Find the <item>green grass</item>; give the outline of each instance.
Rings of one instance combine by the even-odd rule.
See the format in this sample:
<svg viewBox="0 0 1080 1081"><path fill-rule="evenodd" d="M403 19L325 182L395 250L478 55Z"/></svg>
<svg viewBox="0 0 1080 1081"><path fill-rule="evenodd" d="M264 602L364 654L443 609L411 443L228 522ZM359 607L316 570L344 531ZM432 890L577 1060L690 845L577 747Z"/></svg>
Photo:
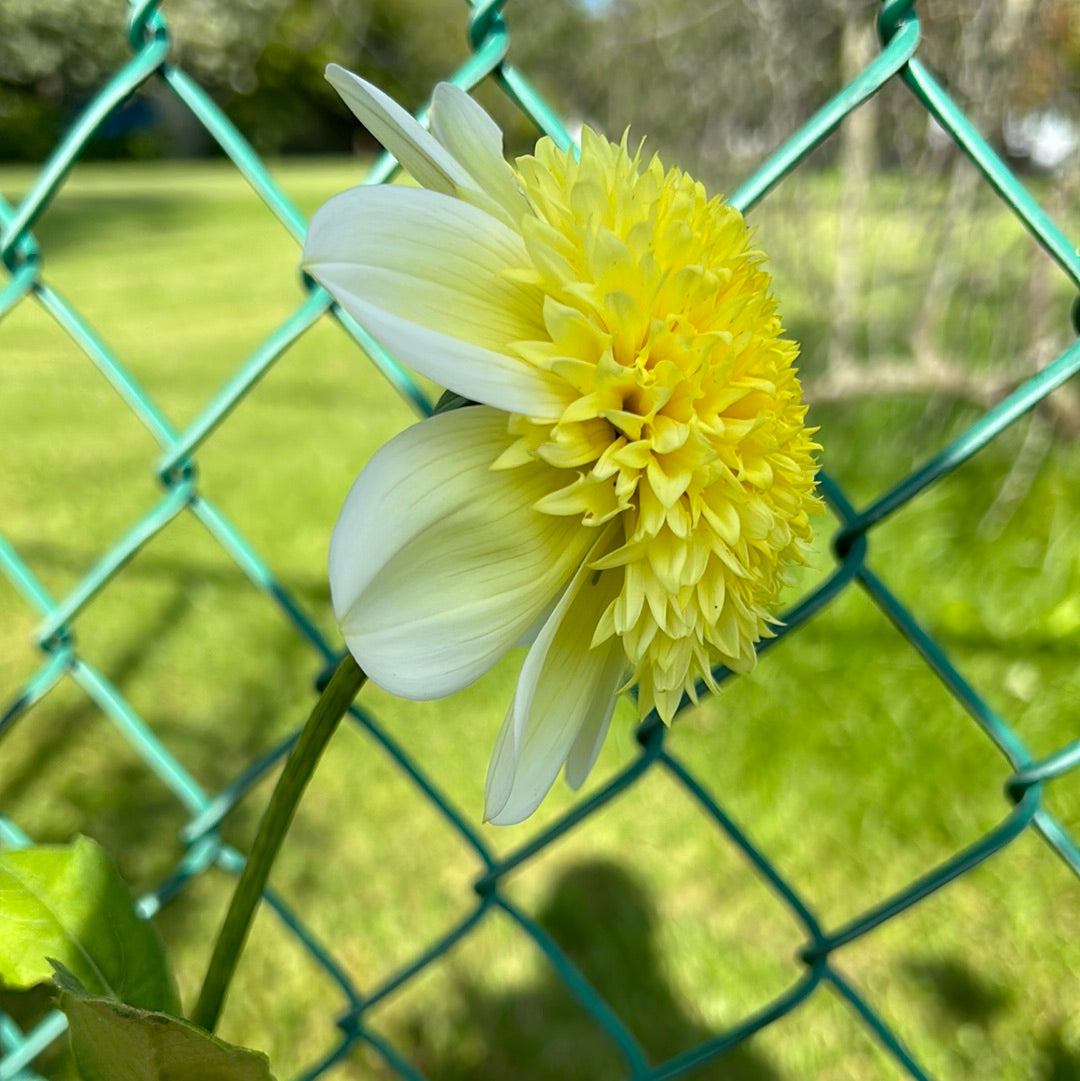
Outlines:
<svg viewBox="0 0 1080 1081"><path fill-rule="evenodd" d="M1006 815L1004 761L867 598L853 589L764 658L757 671L677 721L669 743L832 928L840 925L975 840ZM668 1056L764 1005L798 978L801 928L669 777L656 772L512 877L510 894L558 938L655 1056ZM225 165L81 167L38 227L47 280L88 318L177 426L186 424L299 299L296 246ZM873 533L870 562L1038 755L1076 736L1080 631L1080 447L1053 440L1017 502L995 502L1032 422L1026 421ZM1080 1029L1075 1007L1080 961L1080 883L1033 834L905 915L838 952L837 963L936 1078L1062 1079L1080 1076ZM303 719L318 663L196 520L183 515L142 551L77 620L78 647L116 685L202 785L213 792ZM344 728L321 765L272 879L363 990L406 963L471 909L478 861L361 731ZM154 441L80 352L33 302L23 303L0 324L0 528L54 595L61 595L157 497ZM332 637L324 570L326 543L346 488L369 454L412 416L342 333L326 322L289 351L198 454L201 484ZM567 995L525 937L498 915L375 1013L382 1030L432 1078L597 1079L619 1076L619 1057ZM107 846L137 890L153 886L180 858L183 812L78 688L64 682L2 739L0 808L41 842L87 833ZM272 916L260 915L227 1010L222 1035L266 1050L284 1080L332 1048L341 995ZM858 501L874 497L974 419L971 408L912 397L815 408L826 467ZM519 661L514 657L468 691L438 703L400 703L372 687L362 699L478 825L484 772ZM696 1077L784 1081L903 1077L843 1002L825 991ZM836 184L813 175L784 187L759 215L784 309L804 344L804 370L820 370L832 269ZM886 179L869 197L875 241L859 282L863 321L880 342L900 343L929 272L916 236L938 203ZM1002 266L985 294L953 306L980 335L945 326L942 339L968 364L994 363L1009 344L1025 241L999 212L981 206L984 249L964 252L974 267ZM191 1005L232 883L214 872L166 909L159 920ZM10 584L0 581L0 701L12 697L41 662L32 642L36 619ZM359 174L352 163L282 164L275 173L306 213ZM588 791L635 757L632 708L623 703ZM509 852L573 802L560 786L528 826L481 830L496 851ZM1046 804L1080 833L1080 784L1071 776L1049 786ZM227 838L245 845L269 790L265 781L227 822ZM327 1077L390 1077L375 1056L357 1052ZM804 587L830 570L828 520ZM0 190L11 199L26 188L30 172L0 170ZM57 1054L40 1067L52 1077L66 1070Z"/></svg>

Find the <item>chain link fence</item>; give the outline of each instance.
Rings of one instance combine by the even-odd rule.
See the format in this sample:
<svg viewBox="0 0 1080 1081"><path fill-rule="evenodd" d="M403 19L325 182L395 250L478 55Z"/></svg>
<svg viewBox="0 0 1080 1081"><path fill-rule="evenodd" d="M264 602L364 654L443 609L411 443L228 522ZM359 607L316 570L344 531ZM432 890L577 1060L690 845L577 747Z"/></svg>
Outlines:
<svg viewBox="0 0 1080 1081"><path fill-rule="evenodd" d="M1036 833L1074 873L1080 873L1080 850L1043 799L1049 785L1080 764L1080 739L1035 759L1006 718L996 713L866 558L875 529L951 474L1080 369L1080 344L1073 344L892 487L858 507L827 473L820 484L840 527L831 544L836 562L828 576L783 616L783 627L761 649L776 650L850 586L864 590L1006 761L1001 821L952 856L838 926L778 869L671 744L670 733L654 717L639 728L637 760L509 855L499 854L374 714L357 704L350 716L473 854L480 867L466 915L404 965L360 986L334 947L321 944L301 913L269 890L264 899L343 996L335 1045L301 1074L305 1081L320 1077L362 1044L395 1076L422 1078L409 1053L368 1020L375 1006L414 982L498 911L535 944L560 982L619 1049L628 1079L657 1081L690 1073L785 1016L823 988L830 988L908 1077L929 1076L870 1000L835 964L835 951L880 929L1027 833ZM325 679L336 659L337 642L326 641L315 619L199 484L198 455L284 353L321 320L338 320L382 375L421 416L431 411L428 399L408 375L312 281L287 319L233 372L190 423L177 428L92 323L50 285L36 233L74 166L111 116L138 87L157 79L200 121L292 239L302 241L306 222L267 168L202 88L170 60L170 27L158 1L131 2L128 21L131 58L91 100L15 206L0 200L0 254L4 269L0 317L23 303L40 305L123 399L161 449L153 465L161 496L131 523L67 593L55 597L41 583L28 558L0 534L0 568L39 620L40 668L2 704L0 739L29 720L46 693L69 680L141 756L145 784L160 784L183 809L185 854L169 875L137 901L140 914L152 919L165 905L191 903L191 886L214 867L235 875L243 855L222 839L222 828L247 793L278 766L296 736L251 759L247 767L219 791L206 791L155 732L154 717L139 714L119 684L79 649L78 620L138 552L187 515L198 520L323 666ZM725 836L802 929L802 976L782 994L734 1025L661 1062L651 1062L637 1037L548 932L505 889L506 880L622 793L656 772L667 774L695 800L703 825ZM918 58L921 25L913 2L889 0L878 17L880 49L873 61L731 195L730 202L745 212L767 197L854 111L891 80L901 80L976 167L991 188L1073 283L1080 287L1080 256ZM510 61L511 41L499 0L474 0L467 15L472 58L448 78L468 90L490 79L542 130L564 146L571 141L562 122ZM28 1030L0 1015L0 1081L32 1081L34 1060L63 1032L63 1016L52 1013ZM33 825L0 816L0 843L14 847L30 844ZM391 177L395 163L384 155L366 178L374 184Z"/></svg>

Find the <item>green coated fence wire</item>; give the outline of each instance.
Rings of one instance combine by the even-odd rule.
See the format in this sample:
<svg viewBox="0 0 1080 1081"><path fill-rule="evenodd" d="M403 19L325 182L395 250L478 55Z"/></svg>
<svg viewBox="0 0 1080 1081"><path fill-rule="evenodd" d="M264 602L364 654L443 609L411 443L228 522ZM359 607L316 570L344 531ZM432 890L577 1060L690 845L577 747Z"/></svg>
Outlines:
<svg viewBox="0 0 1080 1081"><path fill-rule="evenodd" d="M856 506L828 474L820 478L824 495L841 525L832 542L836 565L830 576L783 616L783 626L760 648L774 650L852 585L862 588L1007 761L1002 818L979 839L873 906L836 927L807 900L668 744L667 731L654 715L639 728L637 757L604 786L508 856L498 856L372 712L359 703L350 710L351 723L375 740L421 800L426 800L475 855L481 867L467 913L411 961L360 990L346 964L318 940L303 917L269 889L264 901L343 995L335 1046L300 1076L312 1081L362 1044L400 1078L422 1079L407 1053L367 1020L374 1006L413 981L498 911L534 943L571 996L612 1041L633 1081L678 1078L789 1014L823 986L829 987L908 1077L930 1077L866 997L833 964L833 952L882 926L1033 830L1074 873L1080 874L1080 848L1044 803L1046 786L1080 766L1080 739L1034 759L1009 723L983 698L866 560L873 530L973 456L1080 369L1080 343L1073 344L922 465L864 506ZM198 454L290 345L327 317L338 321L405 401L423 416L432 406L412 378L310 279L303 299L181 431L177 429L95 328L43 276L36 231L71 171L114 112L142 84L157 79L203 125L294 241L302 241L306 223L262 161L201 87L170 61L170 31L159 0L131 0L127 19L131 57L87 105L16 206L0 200L0 318L27 300L39 304L113 387L161 448L154 467L161 494L64 596L52 596L14 546L0 533L0 567L28 607L39 616L40 667L0 713L0 739L60 681L71 681L125 738L188 816L181 835L186 853L167 878L137 901L141 915L149 919L213 867L235 875L244 857L221 839L221 826L245 796L290 751L295 735L267 751L215 793L203 789L108 677L79 652L75 629L81 614L139 551L184 515L197 519L316 656L328 679L337 650L243 534L199 487ZM636 1036L551 936L503 889L506 878L653 771L665 773L691 796L705 820L730 841L802 929L802 975L782 994L731 1027L661 1063L650 1062ZM1080 255L917 57L921 27L913 0L887 0L877 18L881 48L873 61L768 159L729 199L746 212L791 174L850 114L892 80L901 80L980 172L1005 205L1080 291ZM509 59L511 40L503 15L505 0L473 0L467 13L471 58L448 78L467 90L491 80L544 132L565 148L572 142L563 124ZM27 1032L0 1013L0 1081L32 1081L35 1059L64 1031L63 1015L53 1013ZM0 815L0 846L20 848L33 840L13 819ZM391 177L396 163L384 154L366 179L374 184Z"/></svg>

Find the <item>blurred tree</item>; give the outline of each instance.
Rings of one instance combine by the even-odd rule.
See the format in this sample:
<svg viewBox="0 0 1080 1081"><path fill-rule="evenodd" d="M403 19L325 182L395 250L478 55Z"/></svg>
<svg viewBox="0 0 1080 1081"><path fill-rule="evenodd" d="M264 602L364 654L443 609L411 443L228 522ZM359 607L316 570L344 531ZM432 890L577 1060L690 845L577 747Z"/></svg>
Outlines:
<svg viewBox="0 0 1080 1081"><path fill-rule="evenodd" d="M412 110L420 106L436 82L450 75L467 57L467 12L460 0L290 0L273 28L252 70L252 88L234 95L226 105L229 112L261 152L346 150L366 136L322 76L327 63L333 61L365 75Z"/></svg>
<svg viewBox="0 0 1080 1081"><path fill-rule="evenodd" d="M880 4L875 0L828 0L810 7L798 0L613 0L601 5L562 0L553 4L506 5L514 36L514 59L539 80L560 109L616 135L632 122L661 151L724 188L793 132L857 70L877 53L872 31ZM924 26L920 56L998 147L1004 147L1009 117L1053 108L1073 124L1080 123L1080 9L1075 0L1012 0L991 6L967 0L922 0L916 7ZM895 82L887 87L861 134L883 164L932 167L945 164L940 153L927 155L927 116ZM815 160L830 163L840 148L832 139Z"/></svg>
<svg viewBox="0 0 1080 1081"><path fill-rule="evenodd" d="M123 7L118 4L102 4L89 0L60 0L46 5L34 0L0 0L0 159L39 160L48 152L57 135L66 104L100 84L107 72L121 62L127 50Z"/></svg>
<svg viewBox="0 0 1080 1081"><path fill-rule="evenodd" d="M652 147L721 188L732 182L732 163L763 155L802 122L821 99L839 85L839 52L843 23L829 5L815 5L812 18L798 0L670 0L661 5L649 0L613 0L601 6L593 5L583 24L581 4L508 6L512 29L521 26L522 34L515 34L515 57L526 70L543 72L555 102L566 112L617 136L627 127L649 136ZM848 17L872 21L875 0L852 0L844 5ZM553 8L567 21L562 29L552 26Z"/></svg>
<svg viewBox="0 0 1080 1081"><path fill-rule="evenodd" d="M163 0L159 9L168 23L173 43L172 59L211 92L262 152L348 149L357 128L322 77L326 62L332 59L365 73L409 105L418 105L436 80L451 73L467 54L467 8L457 0ZM49 0L0 0L0 160L40 160L54 143L65 120L129 57L124 0ZM113 139L110 149L121 154L133 152L131 139ZM161 102L161 94L148 90L151 100Z"/></svg>
<svg viewBox="0 0 1080 1081"><path fill-rule="evenodd" d="M511 61L533 78L564 115L587 121L616 136L629 125L649 134L652 145L719 187L726 187L800 125L850 75L854 28L874 50L871 34L878 0L826 0L809 8L800 0L548 0L544 4L509 0L503 9L512 31ZM321 77L328 59L354 67L413 108L420 104L434 82L452 72L467 55L468 2L455 0L162 0L160 7L174 38L174 59L216 96L261 151L343 150L358 131ZM919 0L924 32L920 55L1001 146L1008 123L1050 109L1073 122L1080 120L1080 7L1075 0L1015 0L987 6L965 0ZM39 159L52 143L60 122L128 56L125 0L0 0L0 157ZM925 115L899 86L890 85L862 136L884 163L928 163ZM528 125L487 85L478 94L508 128L512 147L521 149ZM838 149L834 139L817 160L830 161Z"/></svg>

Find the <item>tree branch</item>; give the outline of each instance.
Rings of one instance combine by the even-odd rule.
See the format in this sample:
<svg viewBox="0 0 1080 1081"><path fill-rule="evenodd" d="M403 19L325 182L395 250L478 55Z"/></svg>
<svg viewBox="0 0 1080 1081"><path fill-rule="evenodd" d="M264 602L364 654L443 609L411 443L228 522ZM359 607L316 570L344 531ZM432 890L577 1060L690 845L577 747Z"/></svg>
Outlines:
<svg viewBox="0 0 1080 1081"><path fill-rule="evenodd" d="M902 394L938 395L987 409L1003 399L1025 380L1025 374L979 372L932 357L919 359L882 361L869 365L840 365L821 377L805 383L805 396L810 403L817 404ZM1072 387L1061 387L1041 402L1036 411L1058 434L1071 439L1080 437L1080 399Z"/></svg>

